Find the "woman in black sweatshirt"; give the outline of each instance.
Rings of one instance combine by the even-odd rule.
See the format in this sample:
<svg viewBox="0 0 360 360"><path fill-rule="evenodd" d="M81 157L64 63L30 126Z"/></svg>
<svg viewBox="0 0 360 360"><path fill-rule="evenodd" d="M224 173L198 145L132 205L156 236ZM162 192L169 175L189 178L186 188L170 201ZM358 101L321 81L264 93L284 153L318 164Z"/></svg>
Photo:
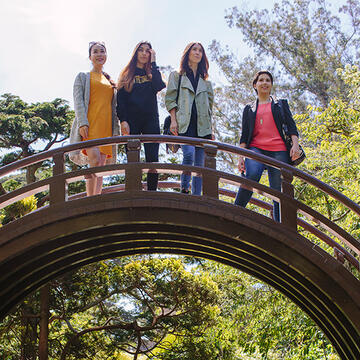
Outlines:
<svg viewBox="0 0 360 360"><path fill-rule="evenodd" d="M117 114L121 124L121 129L122 135L147 134L160 134L159 118L157 100L157 93L166 86L162 79L161 75L156 64L156 54L149 42L140 42L135 48L130 61L120 74L117 86L118 90L117 95ZM146 162L158 162L159 144L151 143L144 144ZM147 181L147 186L148 190L157 191L158 175L154 169L154 171L149 170Z"/></svg>

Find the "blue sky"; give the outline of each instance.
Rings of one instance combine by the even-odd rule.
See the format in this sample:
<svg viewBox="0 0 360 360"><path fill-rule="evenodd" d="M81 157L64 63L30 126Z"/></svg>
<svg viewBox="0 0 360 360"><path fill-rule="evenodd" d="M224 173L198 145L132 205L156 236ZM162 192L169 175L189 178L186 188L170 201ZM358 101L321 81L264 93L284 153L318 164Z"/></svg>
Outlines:
<svg viewBox="0 0 360 360"><path fill-rule="evenodd" d="M88 0L0 0L0 12L1 16L0 31L3 39L0 58L0 94L11 93L19 96L27 102L50 101L58 97L64 98L72 104L72 87L75 76L80 71L87 71L91 68L88 56L88 42L94 40L104 40L107 46L108 58L105 70L116 80L120 71L127 63L135 45L141 40L149 40L157 53L157 61L159 65L177 67L183 50L189 41L201 41L206 49L213 39L219 40L224 45L228 45L240 57L246 56L250 51L243 43L239 30L229 28L224 18L226 9L236 6L250 8L272 7L274 0L254 0L250 2L230 0L216 0L202 1L184 0L180 1L164 0L106 0L102 1ZM210 79L215 82L221 81L221 74L215 65L210 63Z"/></svg>

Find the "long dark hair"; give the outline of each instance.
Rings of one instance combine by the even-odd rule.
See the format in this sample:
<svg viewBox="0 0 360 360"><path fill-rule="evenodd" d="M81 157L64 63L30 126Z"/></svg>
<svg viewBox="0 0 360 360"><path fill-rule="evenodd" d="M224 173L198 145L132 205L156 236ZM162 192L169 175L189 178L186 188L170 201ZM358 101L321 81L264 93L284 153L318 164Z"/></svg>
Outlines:
<svg viewBox="0 0 360 360"><path fill-rule="evenodd" d="M137 54L140 46L146 44L152 49L150 42L144 41L138 43L135 47L129 62L121 72L118 80L117 87L119 89L124 88L127 92L131 92L133 87L136 67L137 63ZM152 79L151 68L151 58L150 56L148 63L145 64L145 71L148 78Z"/></svg>
<svg viewBox="0 0 360 360"><path fill-rule="evenodd" d="M188 63L189 61L189 54L193 46L196 44L200 45L200 46L202 50L202 58L198 65L198 69L197 70L200 76L205 80L209 77L208 73L209 63L206 55L205 50L201 43L197 42L192 42L188 44L184 50L180 63L180 74L183 75L191 71L191 70Z"/></svg>
<svg viewBox="0 0 360 360"><path fill-rule="evenodd" d="M91 55L91 50L93 46L98 45L102 46L104 48L105 52L106 53L107 53L106 46L105 48L105 43L101 41L91 41L89 44L89 59ZM115 83L111 78L109 74L103 71L102 72L104 76L105 76L112 86L114 88L116 88L116 84Z"/></svg>

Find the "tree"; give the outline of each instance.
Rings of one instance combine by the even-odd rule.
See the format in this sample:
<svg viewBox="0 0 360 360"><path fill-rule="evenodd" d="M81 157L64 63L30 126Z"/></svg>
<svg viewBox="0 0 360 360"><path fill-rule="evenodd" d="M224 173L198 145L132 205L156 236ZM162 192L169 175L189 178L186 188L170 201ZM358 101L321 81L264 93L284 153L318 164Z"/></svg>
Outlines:
<svg viewBox="0 0 360 360"><path fill-rule="evenodd" d="M275 63L281 77L277 76L277 84L281 83L284 90L293 94L297 97L308 94L312 97L304 97L307 102L310 98L316 105L327 106L331 98L345 96L346 88L342 79L337 76L337 69L343 67L347 64L352 65L358 63L360 38L360 5L358 1L349 0L337 10L335 16L331 10L331 5L324 0L298 0L294 1L282 0L281 3L276 3L270 13L267 9L246 11L235 7L228 11L226 18L229 26L238 28L242 33L244 41L254 49L255 57L262 60L267 59L269 63ZM339 12L342 17L337 16Z"/></svg>
<svg viewBox="0 0 360 360"><path fill-rule="evenodd" d="M273 92L277 98L285 97L289 99L294 112L305 112L308 104L325 108L334 97L347 101L348 87L342 78L338 76L336 69L359 63L360 25L360 5L358 1L350 0L338 10L342 16L332 14L331 7L325 0L299 0L293 1L283 0L279 3L276 3L271 11L266 9L248 11L244 8L234 7L228 10L225 18L229 26L239 29L245 42L253 49L255 55L249 55L241 61L234 55L229 47L224 48L215 39L210 46L211 57L220 68L226 80L225 84L215 89L216 100L213 119L216 129L216 138L227 143L238 144L241 130L241 119L244 106L255 99L255 93L250 84L256 71L266 68L273 72L275 81ZM223 163L230 168L235 167L236 159L223 155Z"/></svg>
<svg viewBox="0 0 360 360"><path fill-rule="evenodd" d="M139 359L140 354L152 360L183 360L202 359L211 360L270 359L299 360L303 359L314 360L321 358L338 359L335 351L324 335L306 314L282 294L257 279L228 266L205 260L196 261L183 258L152 258L139 256L134 258L123 258L95 263L69 273L55 280L51 283L49 349L50 359ZM19 344L22 340L22 318L26 315L33 327L37 328L40 306L37 294L33 294L24 301L29 306L25 312L23 307L8 316L0 325L0 338L3 349L2 356L11 359L19 359ZM38 335L30 334L35 350Z"/></svg>
<svg viewBox="0 0 360 360"><path fill-rule="evenodd" d="M234 8L227 15L228 24L241 30L245 39L256 53L239 62L229 49L223 49L215 40L210 47L212 56L223 71L228 83L216 89L216 104L214 115L218 139L238 145L241 131L242 110L245 104L255 99L251 87L253 73L265 67L275 74L274 96L289 98L308 156L301 168L339 190L356 202L360 203L360 189L357 180L360 169L359 149L360 103L359 97L360 73L357 65L359 37L359 2L351 1L341 8L342 18L330 14L326 1L308 1L298 0L293 2L285 1L275 5L271 14L266 10L245 11ZM241 292L235 295L232 304L239 302L231 319L237 319L239 324L234 323L235 328L240 330L239 345L242 352L258 358L280 359L300 359L337 358L333 349L319 329L293 304L268 286L250 279L251 285L243 292L250 297L243 300ZM353 236L360 238L360 222L358 217L352 215L341 205L322 193L303 183L295 181L296 197L350 231ZM237 158L220 154L223 158L222 164L229 170L236 168ZM344 18L350 19L350 25L345 32ZM334 250L322 245L329 253ZM219 284L226 284L226 276ZM285 323L281 319L289 319Z"/></svg>
<svg viewBox="0 0 360 360"><path fill-rule="evenodd" d="M274 95L279 98L290 98L293 114L303 114L296 117L302 140L309 155L305 163L300 166L339 190L352 189L347 195L358 202L357 187L348 185L356 177L358 149L356 145L358 103L355 107L354 101L359 97L358 89L360 84L350 83L355 73L347 73L347 77L337 70L358 62L359 55L360 7L359 2L350 0L339 9L341 17L330 12L330 5L322 0L299 0L292 2L284 0L280 3L275 4L272 10L245 10L234 7L228 11L226 18L228 25L240 29L245 41L254 49L255 57L248 56L241 62L232 54L230 48L224 49L215 40L210 47L212 57L223 71L227 84L215 88L216 99L214 115L218 140L238 145L241 131L241 122L243 106L256 98L251 85L252 77L257 70L267 68L275 74ZM229 171L236 168L238 158L220 153L222 161L218 163ZM305 195L304 186L296 183L298 191L296 195L309 202L310 206L319 200L319 197L311 197L309 192ZM348 123L352 130L341 135L337 127ZM332 219L342 218L345 210L338 207L338 214L332 214ZM330 207L328 204L321 210L327 214ZM349 140L352 145L348 152L345 145ZM349 168L350 156L353 167ZM327 200L324 195L320 204ZM343 179L348 179L348 184L344 183ZM316 165L311 159L317 159ZM322 144L319 149L320 139Z"/></svg>
<svg viewBox="0 0 360 360"><path fill-rule="evenodd" d="M51 102L37 103L29 105L23 101L17 96L9 94L3 94L0 99L0 148L7 150L0 160L0 165L5 165L9 163L29 156L39 152L49 150L54 144L62 142L68 137L70 127L74 114L70 109L66 101L62 99L56 99ZM8 222L36 208L36 199L33 197L18 202L6 208L3 222ZM43 165L40 163L26 167L26 183L28 184L36 181L36 171ZM34 353L28 353L28 348L32 348L33 340L27 345L26 340L34 337L25 336L22 346L23 351L22 358L34 358ZM35 330L34 326L29 327L29 319L24 316L26 334L29 329L35 334ZM46 323L47 312L45 309L41 322L43 331ZM41 350L41 355L40 359L47 359L46 350ZM45 292L47 288L42 289L42 298L46 299ZM1 185L0 191L4 194L5 188ZM41 343L46 345L46 341L42 339ZM41 150L35 150L36 145ZM47 332L42 331L42 335Z"/></svg>
<svg viewBox="0 0 360 360"><path fill-rule="evenodd" d="M324 108L320 107L308 106L307 111L295 117L300 124L300 130L306 140L307 145L306 149L308 156L303 168L309 173L340 191L355 202L360 203L360 183L354 180L358 178L360 171L360 103L359 93L360 77L360 69L356 66L346 66L345 69L338 69L338 73L348 88L347 101L335 98ZM349 212L345 207L333 200L328 196L319 191L315 191L312 187L296 182L298 197L312 207L322 213L340 226L348 230L355 238L360 239L360 220L356 215Z"/></svg>
<svg viewBox="0 0 360 360"><path fill-rule="evenodd" d="M270 359L301 359L316 360L322 358L329 358L338 359L336 352L317 325L294 303L270 286L249 275L227 266L207 261L202 263L204 270L212 275L212 280L218 284L221 295L221 312L218 317L222 319L212 329L212 334L216 335L208 338L210 348L211 344L217 344L218 352L222 349L222 359L242 359L244 354L255 358ZM228 357L224 356L228 352Z"/></svg>
<svg viewBox="0 0 360 360"><path fill-rule="evenodd" d="M218 312L219 293L215 284L206 272L194 273L185 269L185 265L180 259L170 258L165 259L155 258L123 258L93 264L67 274L52 282L50 301L50 313L49 353L51 358L70 359L88 358L95 359L114 359L121 353L129 353L132 359L139 359L140 354L149 354L157 347L172 347L168 337L201 336L208 326L212 324ZM2 341L7 347L12 347L4 339L9 333L18 334L21 321L15 320L20 317L12 314L4 321L0 330ZM33 319L40 316L37 299L28 315ZM8 357L14 356L9 350Z"/></svg>
<svg viewBox="0 0 360 360"><path fill-rule="evenodd" d="M1 218L1 222L3 225L8 223L29 213L37 208L37 198L33 195L20 201L18 201L4 208L0 213L2 213ZM8 191L12 191L20 187L22 182L15 179L8 179L10 180L4 181L3 186L4 192Z"/></svg>
<svg viewBox="0 0 360 360"><path fill-rule="evenodd" d="M56 99L51 102L35 103L30 105L21 100L17 95L5 94L0 97L0 148L4 149L8 152L0 159L0 165L4 165L39 152L49 150L52 146L65 140L68 136L70 127L74 114L70 109L66 101L62 99ZM37 164L27 168L26 175L27 184L36 181L35 172L42 164Z"/></svg>
<svg viewBox="0 0 360 360"><path fill-rule="evenodd" d="M184 360L201 359L214 360L267 359L300 360L304 359L313 360L324 358L335 360L339 359L334 349L320 329L316 325L303 311L283 295L268 285L255 278L233 268L215 262L201 260L196 266L196 271L200 272L205 271L218 286L220 294L220 310L215 321L202 336L185 336L176 338L172 347L154 354L150 359L173 360Z"/></svg>

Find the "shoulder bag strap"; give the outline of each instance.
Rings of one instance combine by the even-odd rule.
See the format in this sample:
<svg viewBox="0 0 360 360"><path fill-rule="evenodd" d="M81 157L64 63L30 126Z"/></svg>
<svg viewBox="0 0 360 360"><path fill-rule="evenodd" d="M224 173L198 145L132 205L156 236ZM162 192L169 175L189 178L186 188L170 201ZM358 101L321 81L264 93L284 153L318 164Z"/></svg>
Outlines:
<svg viewBox="0 0 360 360"><path fill-rule="evenodd" d="M281 120L284 125L286 125L285 116L283 105L283 101L281 98L279 101L278 99L278 103L280 108L281 118Z"/></svg>
<svg viewBox="0 0 360 360"><path fill-rule="evenodd" d="M279 108L280 108L281 120L282 128L285 138L287 137L291 138L288 132L288 128L287 123L285 119L285 114L284 110L283 105L284 100L283 99L279 99L281 100L278 100Z"/></svg>
<svg viewBox="0 0 360 360"><path fill-rule="evenodd" d="M179 75L179 79L178 83L177 92L176 103L178 103L179 94L181 82L182 75L180 73Z"/></svg>

